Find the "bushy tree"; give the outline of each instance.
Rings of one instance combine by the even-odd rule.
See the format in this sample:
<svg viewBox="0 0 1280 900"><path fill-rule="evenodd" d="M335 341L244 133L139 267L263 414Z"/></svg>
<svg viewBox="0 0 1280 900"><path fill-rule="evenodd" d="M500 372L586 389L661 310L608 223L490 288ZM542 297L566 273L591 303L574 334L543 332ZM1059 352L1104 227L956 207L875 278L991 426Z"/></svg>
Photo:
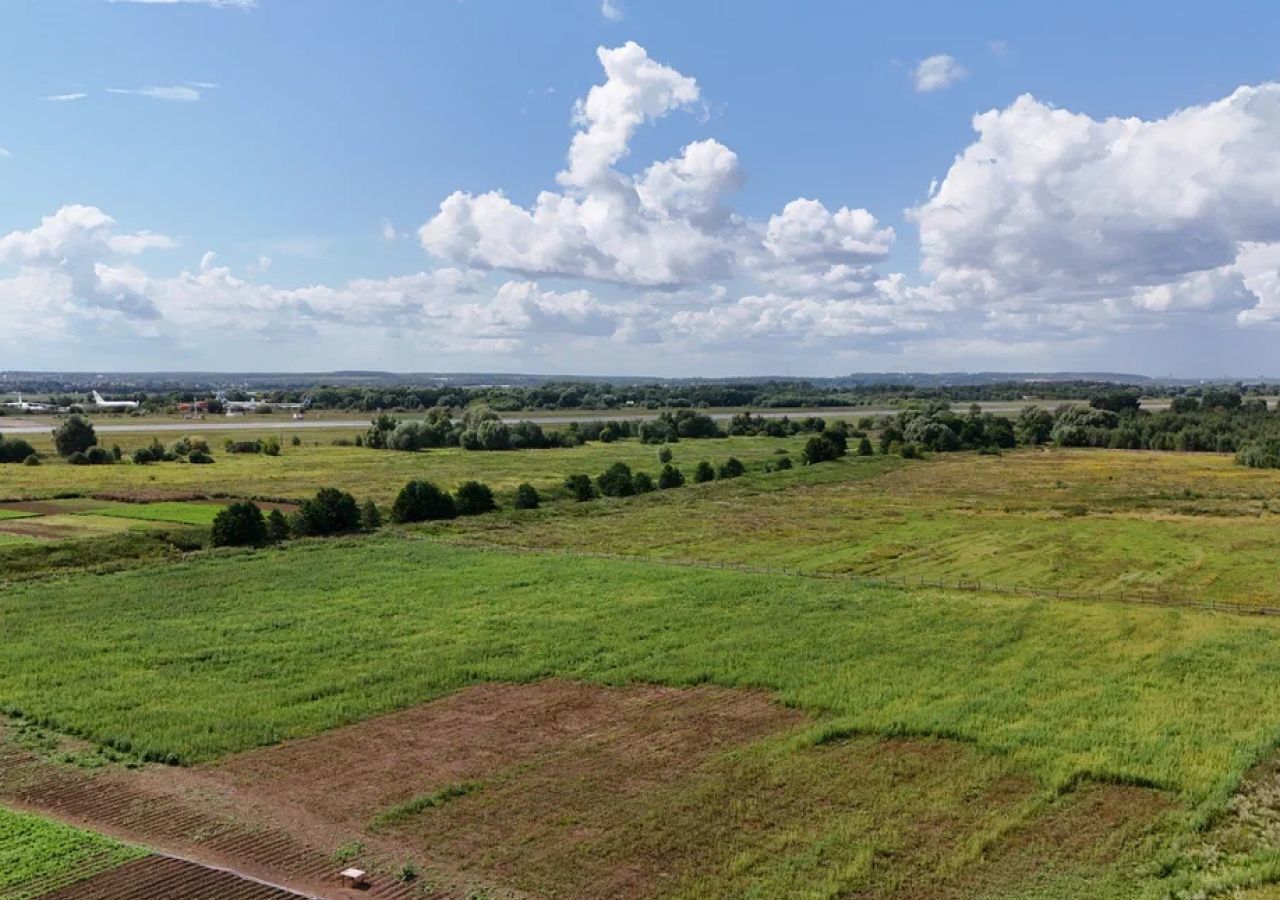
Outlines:
<svg viewBox="0 0 1280 900"><path fill-rule="evenodd" d="M367 531L374 531L381 527L382 523L382 516L375 502L371 499L366 499L360 508L360 522L361 528Z"/></svg>
<svg viewBox="0 0 1280 900"><path fill-rule="evenodd" d="M56 450L59 456L67 458L76 453L85 453L98 442L96 434L92 425L89 421L78 415L71 415L53 431L53 439Z"/></svg>
<svg viewBox="0 0 1280 900"><path fill-rule="evenodd" d="M474 480L469 480L460 485L455 493L455 503L458 514L463 516L484 514L498 508L492 490L484 484Z"/></svg>
<svg viewBox="0 0 1280 900"><path fill-rule="evenodd" d="M874 450L869 438L864 436L860 439L857 450L857 455L865 457L873 455Z"/></svg>
<svg viewBox="0 0 1280 900"><path fill-rule="evenodd" d="M538 491L530 483L522 483L517 487L513 503L513 506L518 509L535 509L539 507L540 503L540 497Z"/></svg>
<svg viewBox="0 0 1280 900"><path fill-rule="evenodd" d="M1049 411L1037 406L1028 406L1020 410L1014 425L1014 432L1017 443L1032 446L1043 444L1049 440L1054 426L1054 416Z"/></svg>
<svg viewBox="0 0 1280 900"><path fill-rule="evenodd" d="M585 502L594 499L597 495L596 488L590 477L584 474L572 474L565 479L564 486L571 496L579 502Z"/></svg>
<svg viewBox="0 0 1280 900"><path fill-rule="evenodd" d="M666 446L661 446L657 453L658 462L663 465L671 463L673 456L672 450Z"/></svg>
<svg viewBox="0 0 1280 900"><path fill-rule="evenodd" d="M715 480L715 470L708 461L704 460L699 462L695 468L694 479L694 483L705 483Z"/></svg>
<svg viewBox="0 0 1280 900"><path fill-rule="evenodd" d="M23 439L13 438L6 438L0 434L0 464L25 462L27 458L34 456L35 451L32 445Z"/></svg>
<svg viewBox="0 0 1280 900"><path fill-rule="evenodd" d="M103 447L95 446L89 448L85 453L85 457L88 464L93 465L108 465L116 463L116 457L111 451Z"/></svg>
<svg viewBox="0 0 1280 900"><path fill-rule="evenodd" d="M212 546L263 546L268 538L267 524L259 507L254 503L247 501L238 501L221 510L215 517L212 525L211 540Z"/></svg>
<svg viewBox="0 0 1280 900"><path fill-rule="evenodd" d="M642 472L638 472L633 475L632 482L632 490L634 494L640 494L652 492L657 488L653 479L648 473Z"/></svg>
<svg viewBox="0 0 1280 900"><path fill-rule="evenodd" d="M634 492L633 472L626 463L619 461L612 464L608 469L597 478L597 486L600 493L605 496L616 497L631 496Z"/></svg>
<svg viewBox="0 0 1280 900"><path fill-rule="evenodd" d="M270 511L266 517L266 530L268 542L277 543L288 539L291 533L289 524L287 519L280 509L276 508Z"/></svg>
<svg viewBox="0 0 1280 900"><path fill-rule="evenodd" d="M360 525L360 515L356 500L350 493L334 488L323 488L312 498L302 501L295 518L294 531L301 536L322 536L357 530Z"/></svg>
<svg viewBox="0 0 1280 900"><path fill-rule="evenodd" d="M189 463L196 464L211 464L215 461L212 455L205 450L195 449L190 452L187 458Z"/></svg>
<svg viewBox="0 0 1280 900"><path fill-rule="evenodd" d="M788 456L782 456L776 461L775 468L780 471L783 470L789 470L793 468L793 464L791 458Z"/></svg>
<svg viewBox="0 0 1280 900"><path fill-rule="evenodd" d="M685 477L681 471L668 462L660 471L657 484L660 489L666 489L677 488L683 486L685 482Z"/></svg>
<svg viewBox="0 0 1280 900"><path fill-rule="evenodd" d="M458 511L454 500L449 494L432 483L424 480L413 480L404 486L394 502L391 513L392 522L406 523L456 518Z"/></svg>
<svg viewBox="0 0 1280 900"><path fill-rule="evenodd" d="M809 438L802 451L802 457L806 465L812 465L840 458L844 452L840 445L831 439L825 434Z"/></svg>
<svg viewBox="0 0 1280 900"><path fill-rule="evenodd" d="M727 479L739 477L745 474L745 466L735 457L731 457L719 466L716 474L718 479Z"/></svg>

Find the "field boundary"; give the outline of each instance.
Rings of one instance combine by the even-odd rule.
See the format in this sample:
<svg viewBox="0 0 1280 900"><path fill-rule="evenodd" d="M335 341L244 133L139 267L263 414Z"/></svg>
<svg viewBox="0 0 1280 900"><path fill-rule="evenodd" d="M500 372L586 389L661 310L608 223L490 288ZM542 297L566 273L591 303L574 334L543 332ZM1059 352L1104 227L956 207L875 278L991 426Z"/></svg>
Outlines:
<svg viewBox="0 0 1280 900"><path fill-rule="evenodd" d="M978 593L990 593L1041 599L1075 601L1104 601L1138 605L1183 608L1257 617L1280 616L1280 607L1240 603L1232 601L1202 600L1156 591L1077 591L1021 585L1009 585L982 579L960 579L953 581L916 576L870 575L782 566L765 566L719 561L578 550L567 548L448 538L431 535L405 533L414 539L442 545L486 551L497 551L676 566L699 569L733 571L748 574L775 575L844 582L869 586L908 589L930 588Z"/></svg>

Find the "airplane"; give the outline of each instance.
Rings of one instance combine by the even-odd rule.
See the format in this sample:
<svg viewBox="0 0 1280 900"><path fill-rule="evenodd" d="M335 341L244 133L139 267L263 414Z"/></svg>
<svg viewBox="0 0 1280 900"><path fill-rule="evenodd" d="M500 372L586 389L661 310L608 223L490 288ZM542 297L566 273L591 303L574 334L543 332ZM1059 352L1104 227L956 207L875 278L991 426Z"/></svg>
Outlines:
<svg viewBox="0 0 1280 900"><path fill-rule="evenodd" d="M53 408L46 404L24 402L19 391L17 401L5 403L5 408L16 409L22 412L45 412L49 411Z"/></svg>
<svg viewBox="0 0 1280 900"><path fill-rule="evenodd" d="M139 407L139 403L135 401L105 401L97 391L92 391L92 395L93 404L96 408L106 410L116 410L121 411L134 410Z"/></svg>

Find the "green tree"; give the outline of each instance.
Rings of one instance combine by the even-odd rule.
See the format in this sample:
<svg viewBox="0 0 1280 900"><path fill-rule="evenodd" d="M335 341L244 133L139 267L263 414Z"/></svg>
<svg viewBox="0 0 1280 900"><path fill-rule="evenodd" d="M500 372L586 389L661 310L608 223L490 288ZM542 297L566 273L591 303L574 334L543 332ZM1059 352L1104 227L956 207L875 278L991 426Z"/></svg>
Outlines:
<svg viewBox="0 0 1280 900"><path fill-rule="evenodd" d="M53 431L53 439L56 450L59 456L66 458L75 453L85 453L98 442L96 434L92 425L89 421L78 415L72 415Z"/></svg>
<svg viewBox="0 0 1280 900"><path fill-rule="evenodd" d="M577 502L585 502L594 499L597 495L595 487L590 477L584 474L572 474L565 479L564 487Z"/></svg>
<svg viewBox="0 0 1280 900"><path fill-rule="evenodd" d="M259 507L254 503L247 501L238 501L221 510L215 517L212 525L211 542L213 546L263 546L268 538L267 524Z"/></svg>
<svg viewBox="0 0 1280 900"><path fill-rule="evenodd" d="M474 480L470 480L461 484L455 493L455 503L458 514L463 516L484 514L498 508L492 490L484 484Z"/></svg>
<svg viewBox="0 0 1280 900"><path fill-rule="evenodd" d="M517 487L514 499L513 506L518 509L535 509L539 507L540 503L540 497L538 491L530 483L522 483Z"/></svg>
<svg viewBox="0 0 1280 900"><path fill-rule="evenodd" d="M351 494L336 488L322 488L314 497L303 501L297 512L294 529L297 534L304 536L321 536L357 530L360 525L360 515L356 500Z"/></svg>
<svg viewBox="0 0 1280 900"><path fill-rule="evenodd" d="M366 531L374 531L381 527L382 523L382 516L375 502L371 499L366 499L360 508L360 524L362 529Z"/></svg>
<svg viewBox="0 0 1280 900"><path fill-rule="evenodd" d="M632 489L634 494L640 494L652 492L657 488L653 479L648 473L642 472L638 472L634 474L632 481Z"/></svg>
<svg viewBox="0 0 1280 900"><path fill-rule="evenodd" d="M865 457L873 455L874 451L873 447L869 439L864 436L860 441L857 450L857 455Z"/></svg>
<svg viewBox="0 0 1280 900"><path fill-rule="evenodd" d="M735 457L731 457L721 465L717 471L717 479L726 479L739 477L745 474L745 466Z"/></svg>
<svg viewBox="0 0 1280 900"><path fill-rule="evenodd" d="M291 533L288 521L280 509L276 508L270 511L266 518L267 540L272 543L277 543L288 539Z"/></svg>
<svg viewBox="0 0 1280 900"><path fill-rule="evenodd" d="M661 446L657 453L658 462L665 465L671 463L673 456L672 450L666 446Z"/></svg>
<svg viewBox="0 0 1280 900"><path fill-rule="evenodd" d="M35 455L35 451L31 444L24 440L16 438L6 438L0 434L0 464L25 462L27 458Z"/></svg>
<svg viewBox="0 0 1280 900"><path fill-rule="evenodd" d="M705 483L715 480L715 470L708 461L704 460L698 463L695 469L694 478L694 483Z"/></svg>
<svg viewBox="0 0 1280 900"><path fill-rule="evenodd" d="M456 518L458 512L454 499L447 493L429 481L415 479L404 486L394 502L391 513L392 522L405 523Z"/></svg>
<svg viewBox="0 0 1280 900"><path fill-rule="evenodd" d="M629 466L623 462L619 461L612 464L608 469L598 477L596 483L600 494L605 496L618 497L629 496L634 493L633 473Z"/></svg>
<svg viewBox="0 0 1280 900"><path fill-rule="evenodd" d="M660 470L657 484L660 489L666 489L677 488L683 486L685 482L685 478L682 472L669 463Z"/></svg>

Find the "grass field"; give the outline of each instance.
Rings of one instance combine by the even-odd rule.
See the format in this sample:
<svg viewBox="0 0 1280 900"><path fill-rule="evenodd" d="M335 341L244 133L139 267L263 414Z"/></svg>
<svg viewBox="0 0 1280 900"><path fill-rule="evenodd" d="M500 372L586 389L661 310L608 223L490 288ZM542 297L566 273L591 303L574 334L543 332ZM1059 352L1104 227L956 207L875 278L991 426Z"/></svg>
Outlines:
<svg viewBox="0 0 1280 900"><path fill-rule="evenodd" d="M951 454L898 466L880 457L847 459L803 470L660 493L618 503L581 505L434 526L441 533L518 545L798 568L817 571L1078 591L1170 595L1185 599L1280 607L1280 580L1273 576L1280 553L1280 473L1239 467L1226 455L1053 450L1017 452L998 457Z"/></svg>
<svg viewBox="0 0 1280 900"><path fill-rule="evenodd" d="M286 438L280 457L223 453L218 441L210 439L217 463L206 466L172 463L146 465L74 466L55 461L39 467L0 465L0 499L40 499L71 492L87 495L114 493L200 492L231 496L302 499L324 486L338 487L388 504L407 481L417 478L433 479L448 490L469 479L479 479L504 494L526 480L543 491L557 489L568 474L582 472L595 476L617 460L657 475L656 447L631 440L609 443L591 443L577 448L530 451L477 452L451 448L405 453L335 445L307 433L301 446L293 447ZM760 463L782 449L797 455L804 438L737 437L686 441L671 445L676 464L691 471L700 459L718 463L733 455L748 463ZM150 443L150 435L114 435L125 450ZM349 441L357 432L352 430L341 434ZM250 439L251 433L237 435L238 440Z"/></svg>
<svg viewBox="0 0 1280 900"><path fill-rule="evenodd" d="M11 506L0 505L0 541L16 542L77 540L174 525L210 526L223 505L215 503L168 502L132 503L75 498L49 500Z"/></svg>
<svg viewBox="0 0 1280 900"><path fill-rule="evenodd" d="M0 900L28 900L145 854L141 851L91 833L0 807Z"/></svg>
<svg viewBox="0 0 1280 900"><path fill-rule="evenodd" d="M807 725L710 760L686 781L628 804L554 808L555 822L499 812L552 790L553 775L516 768L457 795L396 814L393 828L444 847L495 820L529 830L520 842L453 849L530 889L571 895L592 889L578 858L548 836L572 832L589 857L628 866L624 849L673 863L667 896L880 896L924 878L921 896L1196 896L1280 879L1280 841L1264 823L1280 817L1280 781L1254 786L1248 774L1280 744L1273 694L1280 667L1280 621L1192 610L895 587L675 564L723 561L767 568L1157 595L1280 606L1280 473L1236 467L1228 456L1058 450L939 455L920 462L875 456L763 474L763 463L804 439L734 438L673 444L677 466L736 456L749 463L747 477L618 500L567 502L362 537L297 542L274 550L177 555L195 544L158 537L164 527L202 533L219 507L185 502L54 501L40 518L3 518L3 529L70 520L100 537L2 553L0 710L132 755L193 765L355 723L478 684L563 679L597 685L649 684L759 689L813 718ZM329 444L285 446L281 457L217 455L216 465L0 467L0 496L218 494L300 498L330 484L385 503L413 476L450 486L475 477L505 493L524 480L551 489L570 472L597 474L617 459L656 473L656 448L629 441L564 450L493 453L440 450L411 455ZM1107 856L1056 853L1084 832L1116 841ZM83 567L131 566L135 568L22 583L19 578ZM934 848L912 843L943 821L955 826ZM705 846L685 868L677 849Z"/></svg>

